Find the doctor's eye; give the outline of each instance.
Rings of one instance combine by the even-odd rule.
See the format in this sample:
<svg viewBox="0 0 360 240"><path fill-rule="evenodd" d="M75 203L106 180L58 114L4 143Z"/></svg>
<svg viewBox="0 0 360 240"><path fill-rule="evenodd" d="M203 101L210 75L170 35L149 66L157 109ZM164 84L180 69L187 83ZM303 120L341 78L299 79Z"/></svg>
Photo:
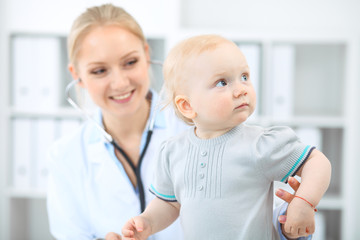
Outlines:
<svg viewBox="0 0 360 240"><path fill-rule="evenodd" d="M104 68L96 68L98 69L91 70L91 72L90 73L94 75L100 75L105 73L106 71L106 69Z"/></svg>
<svg viewBox="0 0 360 240"><path fill-rule="evenodd" d="M126 66L124 67L130 67L134 65L138 62L138 59L135 58L127 61L126 61L124 65Z"/></svg>
<svg viewBox="0 0 360 240"><path fill-rule="evenodd" d="M227 82L224 80L220 80L216 83L216 87L223 87L227 85Z"/></svg>

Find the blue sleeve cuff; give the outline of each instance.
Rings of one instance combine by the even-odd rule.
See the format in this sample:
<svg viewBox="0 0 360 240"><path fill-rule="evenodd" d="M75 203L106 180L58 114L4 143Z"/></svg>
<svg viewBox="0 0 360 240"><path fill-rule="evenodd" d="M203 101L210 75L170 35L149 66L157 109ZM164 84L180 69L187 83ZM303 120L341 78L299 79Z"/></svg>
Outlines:
<svg viewBox="0 0 360 240"><path fill-rule="evenodd" d="M286 202L284 203L278 207L279 209L274 211L274 213L279 213L276 216L277 232L278 230L279 235L281 240L287 240L287 239L283 234L281 230L281 225L279 221L277 221L277 220L280 215L284 215L287 209L288 204ZM312 239L312 235L308 235L310 236L297 238L299 240L310 240Z"/></svg>

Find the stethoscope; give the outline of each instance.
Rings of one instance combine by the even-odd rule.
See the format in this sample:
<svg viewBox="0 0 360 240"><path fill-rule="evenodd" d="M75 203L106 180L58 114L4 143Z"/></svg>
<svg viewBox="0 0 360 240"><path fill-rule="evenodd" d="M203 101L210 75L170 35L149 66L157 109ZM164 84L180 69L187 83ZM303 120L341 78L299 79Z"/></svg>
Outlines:
<svg viewBox="0 0 360 240"><path fill-rule="evenodd" d="M142 180L141 173L141 164L144 157L147 149L150 143L153 131L156 114L157 111L154 111L150 120L147 124L147 132L145 144L139 158L138 164L136 167L131 160L127 153L120 147L109 133L107 133L105 129L93 118L82 108L76 103L70 95L70 90L77 84L82 80L78 79L70 82L66 87L65 91L66 99L70 104L73 107L81 112L85 115L87 119L94 123L96 127L101 133L107 141L113 145L115 149L117 149L125 159L130 166L133 172L135 173L138 187L140 207L141 213L145 210L146 205L145 200L145 192ZM149 64L154 64L162 66L162 62L152 60Z"/></svg>

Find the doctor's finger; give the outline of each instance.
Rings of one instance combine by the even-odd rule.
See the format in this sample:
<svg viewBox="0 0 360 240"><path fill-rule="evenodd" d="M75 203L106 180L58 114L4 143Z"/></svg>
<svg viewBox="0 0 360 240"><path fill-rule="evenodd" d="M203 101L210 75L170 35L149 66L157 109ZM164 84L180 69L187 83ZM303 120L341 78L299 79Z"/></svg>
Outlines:
<svg viewBox="0 0 360 240"><path fill-rule="evenodd" d="M300 185L300 183L297 179L293 177L289 177L288 182L291 188L296 192L298 189Z"/></svg>
<svg viewBox="0 0 360 240"><path fill-rule="evenodd" d="M278 197L287 202L290 203L294 197L294 195L282 189L277 189L275 193L277 197Z"/></svg>
<svg viewBox="0 0 360 240"><path fill-rule="evenodd" d="M120 235L113 232L109 232L108 235L107 233L105 239L108 240L122 240L121 236Z"/></svg>

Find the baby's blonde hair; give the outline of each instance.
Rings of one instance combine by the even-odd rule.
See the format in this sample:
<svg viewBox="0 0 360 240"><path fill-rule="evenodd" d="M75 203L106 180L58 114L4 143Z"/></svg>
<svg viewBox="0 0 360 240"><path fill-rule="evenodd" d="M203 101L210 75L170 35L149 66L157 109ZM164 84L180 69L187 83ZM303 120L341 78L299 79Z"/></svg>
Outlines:
<svg viewBox="0 0 360 240"><path fill-rule="evenodd" d="M76 19L73 24L68 37L68 51L69 59L70 63L76 65L76 58L80 48L83 38L94 28L100 26L112 25L116 25L123 28L127 30L139 38L143 42L145 47L146 41L143 31L140 26L134 18L127 12L123 8L115 6L111 4L105 4L103 5L89 8Z"/></svg>
<svg viewBox="0 0 360 240"><path fill-rule="evenodd" d="M163 90L165 94L165 106L171 105L174 107L176 115L186 123L190 125L194 125L192 119L187 118L181 114L177 107L175 103L175 97L180 94L184 94L182 92L186 81L184 72L188 70L185 68L190 66L185 63L193 57L195 57L206 51L210 51L215 49L221 44L225 42L235 44L227 39L221 36L217 35L200 35L193 37L189 38L182 41L172 48L164 62L163 68L164 82L164 88Z"/></svg>

